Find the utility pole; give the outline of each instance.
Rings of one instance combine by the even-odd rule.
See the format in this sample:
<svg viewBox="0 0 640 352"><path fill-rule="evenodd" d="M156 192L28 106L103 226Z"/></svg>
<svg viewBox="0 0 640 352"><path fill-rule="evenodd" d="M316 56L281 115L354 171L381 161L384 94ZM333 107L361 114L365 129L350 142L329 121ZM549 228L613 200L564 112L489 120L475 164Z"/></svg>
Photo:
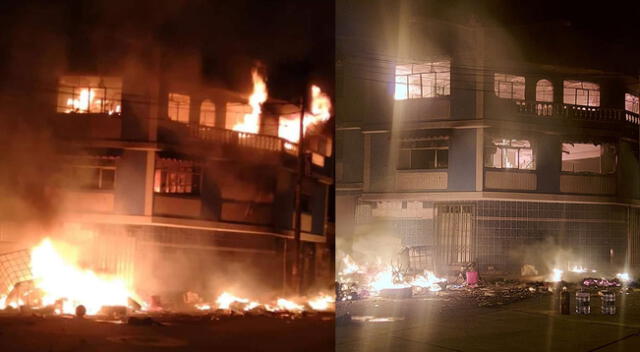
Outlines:
<svg viewBox="0 0 640 352"><path fill-rule="evenodd" d="M305 85L304 93L301 98L300 105L299 135L298 146L298 167L297 180L295 190L295 221L294 225L295 253L294 261L292 270L293 286L297 292L297 294L301 294L302 288L302 278L301 237L301 215L302 211L301 207L302 203L302 185L304 177L305 168L304 145L304 119L307 96L307 88Z"/></svg>

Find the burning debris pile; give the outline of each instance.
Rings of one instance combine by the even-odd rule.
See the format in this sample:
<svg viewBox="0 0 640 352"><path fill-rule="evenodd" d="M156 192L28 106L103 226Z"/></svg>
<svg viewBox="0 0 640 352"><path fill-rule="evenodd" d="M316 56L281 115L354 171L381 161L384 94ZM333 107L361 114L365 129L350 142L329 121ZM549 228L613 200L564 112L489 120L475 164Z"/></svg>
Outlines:
<svg viewBox="0 0 640 352"><path fill-rule="evenodd" d="M376 263L367 265L358 265L349 255L345 255L341 261L342 269L338 274L338 282L336 287L338 300L341 301L380 296L385 297L409 297L415 294L440 291L445 287L447 280L443 278L439 278L433 273L429 271L425 271L422 273L414 273L400 265L384 264L379 260Z"/></svg>
<svg viewBox="0 0 640 352"><path fill-rule="evenodd" d="M236 296L228 292L223 292L212 303L204 302L196 292L186 292L183 296L183 304L180 310L174 310L168 305L163 305L158 296L150 296L149 304L137 294L132 283L118 276L100 273L81 267L75 260L73 251L62 244L46 238L24 255L31 257L28 266L30 276L9 286L8 292L0 293L0 308L7 312L33 313L39 315L75 315L81 317L85 315L106 317L113 319L121 319L134 315L189 313L205 312L212 316L262 315L280 317L292 317L334 311L334 297L324 294L319 294L313 297L285 298L280 297L266 303Z"/></svg>

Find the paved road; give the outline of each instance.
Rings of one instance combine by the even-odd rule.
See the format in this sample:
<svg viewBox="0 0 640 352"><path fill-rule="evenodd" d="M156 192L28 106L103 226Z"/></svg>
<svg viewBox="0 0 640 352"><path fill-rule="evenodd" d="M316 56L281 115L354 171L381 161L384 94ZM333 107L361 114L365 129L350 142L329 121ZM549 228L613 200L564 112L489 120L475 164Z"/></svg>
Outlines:
<svg viewBox="0 0 640 352"><path fill-rule="evenodd" d="M244 318L221 321L199 321L182 322L164 326L135 326L56 317L45 318L0 316L0 351L26 351L51 352L74 351L257 351L275 350L280 351L334 351L334 322L315 319L286 320L260 317Z"/></svg>
<svg viewBox="0 0 640 352"><path fill-rule="evenodd" d="M559 314L557 298L550 294L532 298L498 308L484 308L446 309L447 304L444 297L415 298L404 300L372 300L338 304L338 316L348 311L356 319L349 323L338 322L336 336L336 352L363 351L537 351L640 351L640 293L636 292L626 296L618 301L618 314L614 316L604 316L600 314L599 299L592 299L592 314L587 316L572 315L564 316Z"/></svg>

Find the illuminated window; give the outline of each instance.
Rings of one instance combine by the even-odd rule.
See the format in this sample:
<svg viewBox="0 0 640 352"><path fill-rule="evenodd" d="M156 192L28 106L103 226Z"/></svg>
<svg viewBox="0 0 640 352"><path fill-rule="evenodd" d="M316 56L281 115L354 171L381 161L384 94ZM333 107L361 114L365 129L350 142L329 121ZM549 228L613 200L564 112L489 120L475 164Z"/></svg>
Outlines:
<svg viewBox="0 0 640 352"><path fill-rule="evenodd" d="M394 98L397 100L428 98L439 96L446 96L450 95L450 61L415 64L404 64L396 65L395 76L396 81Z"/></svg>
<svg viewBox="0 0 640 352"><path fill-rule="evenodd" d="M626 111L638 114L640 113L639 97L635 95L627 93L625 93L625 109Z"/></svg>
<svg viewBox="0 0 640 352"><path fill-rule="evenodd" d="M498 73L494 73L494 87L495 93L497 97L506 99L523 100L525 99L525 76L517 76L508 74Z"/></svg>
<svg viewBox="0 0 640 352"><path fill-rule="evenodd" d="M599 144L585 143L562 143L562 172L583 173L608 174L615 172L617 158L616 154L615 145L608 143Z"/></svg>
<svg viewBox="0 0 640 352"><path fill-rule="evenodd" d="M446 140L418 140L416 141L402 141L400 145L399 155L397 168L400 170L417 169L444 169L448 168L448 145Z"/></svg>
<svg viewBox="0 0 640 352"><path fill-rule="evenodd" d="M536 102L553 102L553 85L549 80L543 79L537 82L536 87Z"/></svg>
<svg viewBox="0 0 640 352"><path fill-rule="evenodd" d="M174 93L169 93L168 110L168 115L169 119L175 121L185 123L189 123L190 100L190 96Z"/></svg>
<svg viewBox="0 0 640 352"><path fill-rule="evenodd" d="M243 123L245 114L251 114L252 110L250 105L241 103L227 103L226 107L225 128L231 130L235 126Z"/></svg>
<svg viewBox="0 0 640 352"><path fill-rule="evenodd" d="M596 107L600 106L600 89L598 84L588 82L565 80L563 84L564 92L564 96L563 100L565 104L575 105Z"/></svg>
<svg viewBox="0 0 640 352"><path fill-rule="evenodd" d="M200 169L194 162L190 161L166 159L160 159L157 163L154 178L154 192L159 193L199 194L201 174Z"/></svg>
<svg viewBox="0 0 640 352"><path fill-rule="evenodd" d="M485 167L512 169L535 170L535 155L532 147L530 141L526 140L508 139L492 139L485 149Z"/></svg>
<svg viewBox="0 0 640 352"><path fill-rule="evenodd" d="M121 111L122 79L117 77L83 76L62 76L59 81L57 112L66 113L102 113L112 115L119 115Z"/></svg>
<svg viewBox="0 0 640 352"><path fill-rule="evenodd" d="M215 110L215 105L209 100L207 99L202 102L200 109L200 124L203 125L213 127L215 126L215 121L216 117Z"/></svg>

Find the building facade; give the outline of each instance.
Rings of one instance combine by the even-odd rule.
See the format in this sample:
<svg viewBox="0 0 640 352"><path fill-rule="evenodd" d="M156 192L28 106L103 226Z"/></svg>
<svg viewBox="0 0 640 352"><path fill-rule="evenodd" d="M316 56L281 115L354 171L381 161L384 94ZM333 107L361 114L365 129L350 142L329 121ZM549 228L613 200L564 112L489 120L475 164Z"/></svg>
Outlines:
<svg viewBox="0 0 640 352"><path fill-rule="evenodd" d="M379 224L401 240L413 268L448 272L475 261L484 273L518 272L524 264L542 264L530 255L554 257L558 251L571 251L570 262L563 259L558 265L625 269L640 267L640 198L638 77L602 67L587 67L583 64L547 64L543 58L529 56L517 47L520 43L506 35L510 30L469 23L446 22L412 13L380 29L363 20L358 25L338 19L336 164L338 237L352 238L364 224ZM350 20L356 16L354 9L344 9Z"/></svg>

